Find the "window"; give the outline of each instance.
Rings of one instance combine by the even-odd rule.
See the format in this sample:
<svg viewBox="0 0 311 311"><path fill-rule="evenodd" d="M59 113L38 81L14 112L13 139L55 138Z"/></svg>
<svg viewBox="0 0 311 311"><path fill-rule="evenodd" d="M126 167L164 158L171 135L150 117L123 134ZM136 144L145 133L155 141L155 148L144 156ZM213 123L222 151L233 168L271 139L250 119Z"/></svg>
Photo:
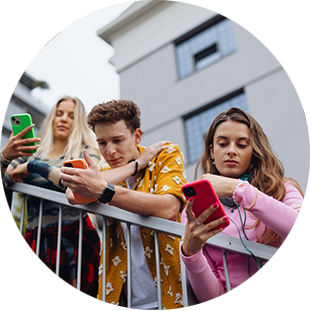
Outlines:
<svg viewBox="0 0 311 311"><path fill-rule="evenodd" d="M191 74L196 71L206 67L212 64L236 50L234 36L232 26L232 22L221 15L218 15L197 28L181 37L175 41L178 72L179 78L183 78Z"/></svg>
<svg viewBox="0 0 311 311"><path fill-rule="evenodd" d="M203 151L204 147L205 135L215 117L220 113L232 107L236 107L248 112L248 106L245 94L242 89L236 92L210 104L200 109L196 112L193 112L187 116L184 117L184 123L186 136L188 161L189 163L198 161Z"/></svg>

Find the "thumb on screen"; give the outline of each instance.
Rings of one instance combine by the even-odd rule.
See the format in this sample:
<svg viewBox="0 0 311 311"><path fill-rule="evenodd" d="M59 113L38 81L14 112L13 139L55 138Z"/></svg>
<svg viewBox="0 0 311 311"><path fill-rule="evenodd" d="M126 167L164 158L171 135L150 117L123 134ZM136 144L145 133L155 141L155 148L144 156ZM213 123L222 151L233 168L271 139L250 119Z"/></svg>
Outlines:
<svg viewBox="0 0 311 311"><path fill-rule="evenodd" d="M86 149L83 150L83 155L85 160L90 168L95 169L93 168L97 169L97 165L96 164L89 155Z"/></svg>

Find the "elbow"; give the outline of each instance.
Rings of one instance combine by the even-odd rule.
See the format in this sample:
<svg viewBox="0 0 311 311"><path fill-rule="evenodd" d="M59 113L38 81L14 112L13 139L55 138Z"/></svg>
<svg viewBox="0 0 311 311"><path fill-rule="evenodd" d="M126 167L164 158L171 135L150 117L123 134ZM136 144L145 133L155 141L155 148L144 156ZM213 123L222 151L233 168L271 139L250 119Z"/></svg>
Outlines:
<svg viewBox="0 0 311 311"><path fill-rule="evenodd" d="M173 195L165 195L163 196L166 200L165 204L163 204L164 209L162 218L173 221L176 221L178 217L179 212L181 208L181 204L182 204L180 199Z"/></svg>
<svg viewBox="0 0 311 311"><path fill-rule="evenodd" d="M9 176L5 174L2 180L3 182L3 186L6 187L7 187L13 184L14 182Z"/></svg>
<svg viewBox="0 0 311 311"><path fill-rule="evenodd" d="M162 218L172 221L176 221L178 216L179 210L179 208L173 207L171 208L166 210L166 213L164 217Z"/></svg>

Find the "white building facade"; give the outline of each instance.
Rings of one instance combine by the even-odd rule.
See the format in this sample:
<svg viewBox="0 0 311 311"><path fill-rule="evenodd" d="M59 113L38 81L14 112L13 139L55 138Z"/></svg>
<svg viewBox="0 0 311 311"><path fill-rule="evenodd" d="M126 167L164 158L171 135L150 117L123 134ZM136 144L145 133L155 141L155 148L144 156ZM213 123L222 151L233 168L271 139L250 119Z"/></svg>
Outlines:
<svg viewBox="0 0 311 311"><path fill-rule="evenodd" d="M239 107L251 114L262 126L270 141L275 152L284 165L286 176L296 178L305 192L307 186L309 167L309 139L306 121L299 98L289 77L278 61L262 43L242 27L223 16L203 8L179 2L153 1L135 1L131 7L111 23L98 31L98 35L114 47L115 53L111 60L120 76L120 90L121 98L133 100L141 109L142 115L143 145L147 146L159 140L170 140L179 145L184 154L188 181L194 180L194 169L203 149L204 135L215 116L232 106Z"/></svg>
<svg viewBox="0 0 311 311"><path fill-rule="evenodd" d="M115 53L111 60L120 76L120 88L121 98L133 100L141 109L142 115L143 144L147 146L159 140L167 139L179 144L184 153L188 181L193 180L195 165L202 152L204 137L210 123L217 114L232 106L239 107L253 115L262 126L270 141L275 152L285 166L286 175L298 180L304 191L307 187L309 167L309 136L304 111L308 111L308 95L303 104L287 72L279 61L263 43L238 24L213 11L184 3L160 2L149 1L135 4L113 22L99 31L98 35L113 46ZM296 281L286 281L284 277L263 270L258 275L271 285L269 309L294 308L301 308L297 302L297 295L308 292L308 286L302 288L300 293ZM235 19L243 20L245 10L241 10ZM309 304L309 298L302 298L303 303ZM299 155L299 165L294 159Z"/></svg>

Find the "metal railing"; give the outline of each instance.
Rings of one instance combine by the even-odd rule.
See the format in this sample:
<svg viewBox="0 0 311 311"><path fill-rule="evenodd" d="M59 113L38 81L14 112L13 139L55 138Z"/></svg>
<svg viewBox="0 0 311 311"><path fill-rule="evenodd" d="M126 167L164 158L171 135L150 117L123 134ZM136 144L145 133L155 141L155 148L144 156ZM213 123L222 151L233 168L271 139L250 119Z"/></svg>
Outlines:
<svg viewBox="0 0 311 311"><path fill-rule="evenodd" d="M149 216L141 216L118 208L113 206L100 203L91 203L87 205L77 205L73 206L68 203L65 194L41 188L38 193L38 187L19 183L15 183L5 189L16 192L23 194L23 200L20 224L20 231L22 234L25 214L25 206L26 196L28 195L40 198L38 229L38 233L36 249L36 255L39 257L41 233L41 227L43 211L42 200L47 200L55 202L59 204L57 255L56 266L56 274L59 275L60 263L61 236L62 226L62 206L69 206L80 210L80 216L77 271L77 290L81 288L82 255L83 217L83 212L93 213L102 216L103 220L102 237L102 242L103 258L106 259L106 218L111 218L127 223L127 265L131 266L131 260L130 227L132 224L154 230L157 280L160 280L160 259L158 239L158 233L164 233L183 238L186 225L155 217ZM222 251L225 273L227 291L231 290L229 273L227 259L227 252L243 255L250 257L251 256L238 238L220 234L209 239L206 243L210 246ZM276 252L277 248L249 241L243 241L247 247L260 262L269 260ZM195 299L189 290L189 284L187 287L185 267L181 259L181 274L183 297L183 308L196 303ZM103 260L102 296L104 302L106 299L106 262ZM127 289L128 307L131 307L131 269L128 269L127 282L128 284ZM159 281L157 288L159 309L162 309L161 285Z"/></svg>

